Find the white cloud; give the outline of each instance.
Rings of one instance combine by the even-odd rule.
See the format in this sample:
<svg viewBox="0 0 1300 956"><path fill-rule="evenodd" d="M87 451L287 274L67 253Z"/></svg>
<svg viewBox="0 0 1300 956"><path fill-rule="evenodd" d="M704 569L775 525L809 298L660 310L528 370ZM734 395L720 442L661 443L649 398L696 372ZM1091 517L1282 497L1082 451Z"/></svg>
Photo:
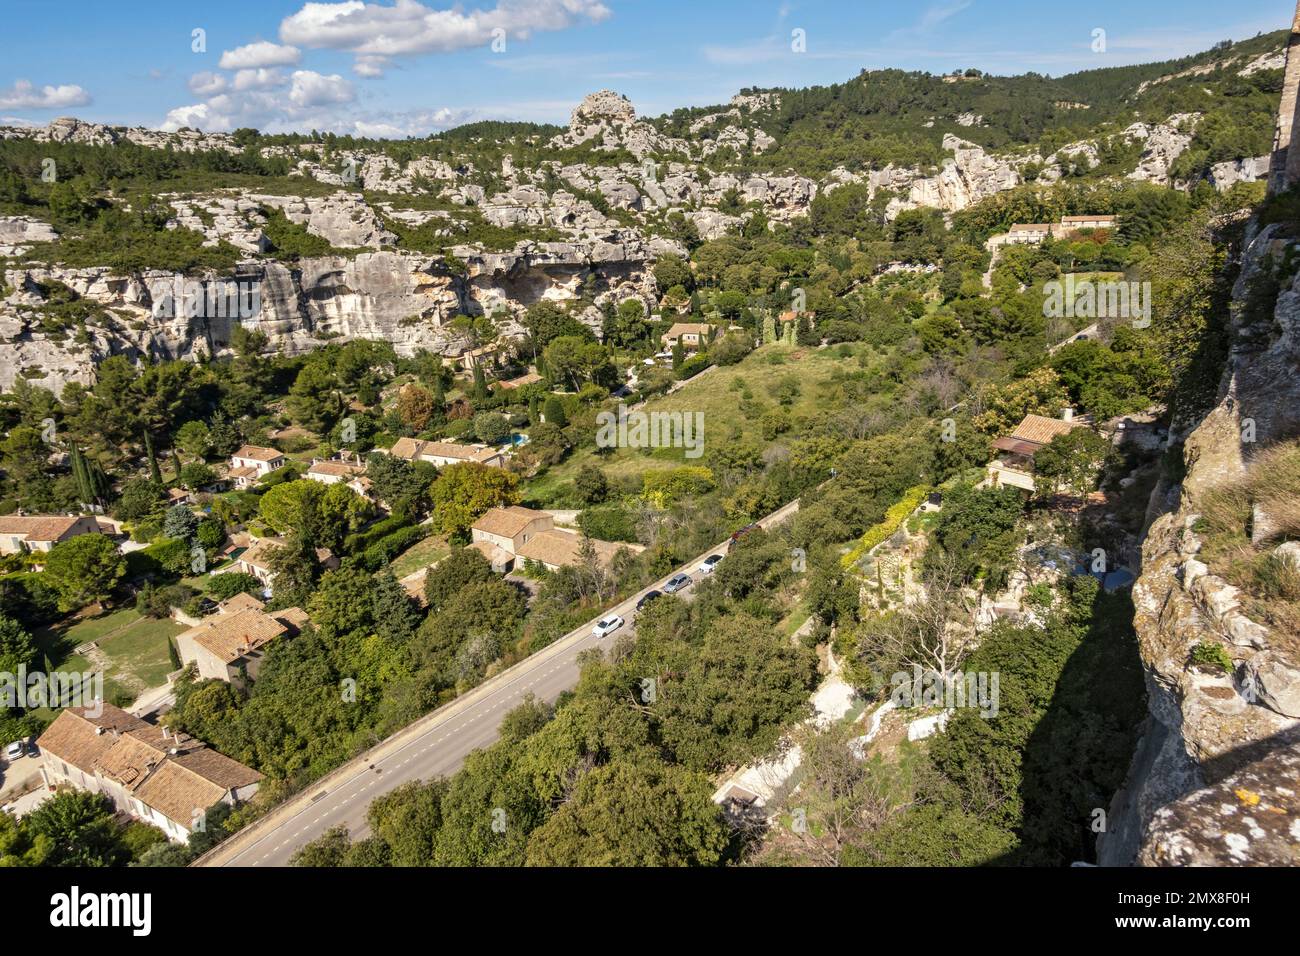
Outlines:
<svg viewBox="0 0 1300 956"><path fill-rule="evenodd" d="M432 9L415 0L398 0L391 6L354 0L331 3L310 2L281 22L280 39L306 47L344 50L358 55L355 71L362 76L378 76L390 57L443 53L489 45L498 29L512 39L525 40L534 32L565 30L583 19L597 24L610 16L610 9L600 0L499 0L491 10Z"/></svg>
<svg viewBox="0 0 1300 956"><path fill-rule="evenodd" d="M234 90L240 92L255 89L267 89L285 85L289 81L280 70L261 68L257 69L245 69L237 71L234 76L233 83Z"/></svg>
<svg viewBox="0 0 1300 956"><path fill-rule="evenodd" d="M258 41L223 52L219 62L219 68L232 70L255 69L280 66L295 66L301 61L301 53L296 47L279 45L268 41Z"/></svg>
<svg viewBox="0 0 1300 956"><path fill-rule="evenodd" d="M350 102L356 97L351 83L335 73L327 76L311 71L295 71L292 76L292 86L289 96L292 103L302 108Z"/></svg>
<svg viewBox="0 0 1300 956"><path fill-rule="evenodd" d="M233 83L223 86L206 79L197 85L213 91L200 102L178 107L168 112L160 128L173 131L183 126L195 127L206 131L221 132L247 126L277 132L316 128L350 132L354 119L348 110L339 113L339 107L347 107L356 100L352 83L337 74L326 75L301 69L288 76L277 70L249 70L236 72Z"/></svg>
<svg viewBox="0 0 1300 956"><path fill-rule="evenodd" d="M36 89L30 81L19 79L8 89L0 89L0 108L13 109L51 109L87 105L92 101L89 93L80 86L69 84L56 86L48 85Z"/></svg>
<svg viewBox="0 0 1300 956"><path fill-rule="evenodd" d="M368 78L381 77L388 63L388 58L379 56L358 56L354 63L353 70L357 75Z"/></svg>
<svg viewBox="0 0 1300 956"><path fill-rule="evenodd" d="M202 97L206 97L215 95L226 90L229 84L227 78L221 74L209 71L202 71L191 76L188 81L188 87L191 92Z"/></svg>

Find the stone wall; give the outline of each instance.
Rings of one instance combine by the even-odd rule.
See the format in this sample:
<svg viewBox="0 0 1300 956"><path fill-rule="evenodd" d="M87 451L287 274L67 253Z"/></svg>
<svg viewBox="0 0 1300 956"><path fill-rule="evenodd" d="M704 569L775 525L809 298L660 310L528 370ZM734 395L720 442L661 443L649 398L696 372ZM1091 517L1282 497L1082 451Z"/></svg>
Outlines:
<svg viewBox="0 0 1300 956"><path fill-rule="evenodd" d="M1291 148L1297 131L1296 122L1297 109L1300 105L1297 94L1300 89L1300 0L1298 0L1286 52L1283 88L1275 133L1269 177L1269 188L1271 192L1282 191L1300 178L1300 150Z"/></svg>

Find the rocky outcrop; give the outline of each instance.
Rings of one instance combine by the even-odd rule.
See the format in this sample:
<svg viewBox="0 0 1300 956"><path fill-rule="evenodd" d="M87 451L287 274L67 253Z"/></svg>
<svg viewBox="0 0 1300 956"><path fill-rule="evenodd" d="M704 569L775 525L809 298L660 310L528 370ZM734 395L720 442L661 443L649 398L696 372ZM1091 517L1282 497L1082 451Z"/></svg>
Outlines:
<svg viewBox="0 0 1300 956"><path fill-rule="evenodd" d="M24 255L34 243L49 242L57 239L58 235L51 225L33 217L21 216L0 216L0 256Z"/></svg>
<svg viewBox="0 0 1300 956"><path fill-rule="evenodd" d="M689 155L692 149L686 141L663 137L652 125L637 120L635 109L628 98L611 90L601 90L586 96L572 113L569 130L551 139L550 144L556 148L565 149L591 144L596 149L611 151L624 148L639 159L656 154L677 152Z"/></svg>
<svg viewBox="0 0 1300 956"><path fill-rule="evenodd" d="M1300 660L1295 638L1251 619L1242 594L1199 559L1203 543L1197 531L1200 504L1214 487L1243 480L1255 449L1300 436L1300 275L1295 275L1277 298L1266 347L1242 332L1245 310L1234 308L1234 344L1217 406L1185 434L1186 477L1178 487L1158 486L1151 501L1155 517L1143 547L1142 572L1134 586L1135 622L1147 677L1149 717L1125 786L1112 807L1112 825L1098 842L1102 864L1294 863L1300 848L1300 815L1294 787L1300 756ZM1233 298L1240 304L1259 269L1281 257L1291 245L1273 225L1249 241ZM1191 665L1192 649L1200 644L1220 644L1233 662L1231 674ZM1255 442L1242 442L1246 419L1253 421ZM1285 557L1300 548L1289 542L1278 549Z"/></svg>
<svg viewBox="0 0 1300 956"><path fill-rule="evenodd" d="M1149 182L1159 185L1167 185L1170 181L1170 170L1174 162L1190 144L1195 127L1200 118L1200 114L1174 114L1164 123L1151 127L1141 123L1133 124L1125 130L1123 135L1130 140L1144 140L1144 150L1136 168L1128 177L1132 180Z"/></svg>
<svg viewBox="0 0 1300 956"><path fill-rule="evenodd" d="M205 246L215 246L224 241L247 253L265 252L271 247L264 230L266 219L258 202L238 194L197 198L164 197L176 212L175 217L166 224L167 228L183 228L203 234Z"/></svg>
<svg viewBox="0 0 1300 956"><path fill-rule="evenodd" d="M1267 179L1270 162L1270 155L1246 158L1218 163L1211 166L1210 183L1219 191L1226 191L1238 183L1246 183L1259 181Z"/></svg>
<svg viewBox="0 0 1300 956"><path fill-rule="evenodd" d="M880 188L907 193L905 198L891 199L885 215L892 220L901 210L922 207L937 208L946 211L957 211L1001 191L1014 188L1023 182L1017 162L992 156L981 147L948 133L943 139L943 147L954 155L945 161L936 175L922 175L918 170L890 167L870 173L868 180L873 193Z"/></svg>
<svg viewBox="0 0 1300 956"><path fill-rule="evenodd" d="M73 117L59 117L43 127L0 127L0 139L25 138L38 142L65 143L104 146L126 141L150 148L162 149L167 148L187 152L214 150L236 152L240 149L228 134L208 133L190 129L169 132L140 128L112 127L102 124L86 122Z"/></svg>
<svg viewBox="0 0 1300 956"><path fill-rule="evenodd" d="M327 240L331 245L339 249L360 248L384 248L396 244L396 236L384 227L372 209L355 193L340 191L328 197L299 199L288 197L261 195L250 195L251 200L281 209L289 221L306 227L308 231Z"/></svg>

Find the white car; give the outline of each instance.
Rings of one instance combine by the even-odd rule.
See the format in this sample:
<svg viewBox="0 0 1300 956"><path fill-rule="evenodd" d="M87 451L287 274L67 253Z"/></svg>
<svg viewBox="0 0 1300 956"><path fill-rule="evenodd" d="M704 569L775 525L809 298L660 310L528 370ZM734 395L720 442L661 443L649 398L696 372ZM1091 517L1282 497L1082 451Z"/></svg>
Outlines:
<svg viewBox="0 0 1300 956"><path fill-rule="evenodd" d="M711 574L719 563L723 560L723 556L719 554L715 554L708 557L695 569L696 573L703 575L707 575Z"/></svg>
<svg viewBox="0 0 1300 956"><path fill-rule="evenodd" d="M622 627L625 622L621 616L615 615L611 615L598 621L592 630L593 635L598 638L602 638L612 633Z"/></svg>
<svg viewBox="0 0 1300 956"><path fill-rule="evenodd" d="M5 750L5 756L6 760L11 762L26 755L27 749L25 743L21 740L10 743Z"/></svg>

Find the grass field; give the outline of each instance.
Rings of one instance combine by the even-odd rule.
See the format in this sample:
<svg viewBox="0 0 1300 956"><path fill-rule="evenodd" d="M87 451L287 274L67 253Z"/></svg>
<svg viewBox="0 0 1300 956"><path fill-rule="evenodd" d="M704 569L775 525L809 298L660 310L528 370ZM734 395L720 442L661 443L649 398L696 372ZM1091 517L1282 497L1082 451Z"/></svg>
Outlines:
<svg viewBox="0 0 1300 956"><path fill-rule="evenodd" d="M756 402L767 408L779 408L776 390L788 376L798 380L800 392L786 408L793 425L784 437L797 436L800 418L813 419L826 407L825 399L836 387L835 375L860 370L855 357L840 357L838 347L821 349L772 345L757 349L735 366L719 367L688 382L674 394L652 398L642 410L648 412L704 413L704 457L687 460L682 448L646 449L619 448L598 455L592 446L584 447L524 485L525 502L542 507L574 506L567 498L574 478L585 463L596 462L610 479L642 475L652 470L704 464L712 441L732 443L743 438L766 444L755 416L747 415L740 406L744 394L736 380L742 380Z"/></svg>
<svg viewBox="0 0 1300 956"><path fill-rule="evenodd" d="M168 647L170 638L186 629L171 619L158 620L141 616L134 608L124 608L92 619L80 621L70 627L57 626L40 630L34 635L39 648L48 657L51 667L64 671L85 672L98 670L98 665L86 655L74 653L74 648L88 642L95 641L107 662L105 670L104 698L111 701L118 693L134 697L142 690L162 685L173 668Z"/></svg>
<svg viewBox="0 0 1300 956"><path fill-rule="evenodd" d="M417 542L399 555L390 563L390 570L399 580L404 577L438 562L450 553L450 547L443 537L433 536Z"/></svg>

